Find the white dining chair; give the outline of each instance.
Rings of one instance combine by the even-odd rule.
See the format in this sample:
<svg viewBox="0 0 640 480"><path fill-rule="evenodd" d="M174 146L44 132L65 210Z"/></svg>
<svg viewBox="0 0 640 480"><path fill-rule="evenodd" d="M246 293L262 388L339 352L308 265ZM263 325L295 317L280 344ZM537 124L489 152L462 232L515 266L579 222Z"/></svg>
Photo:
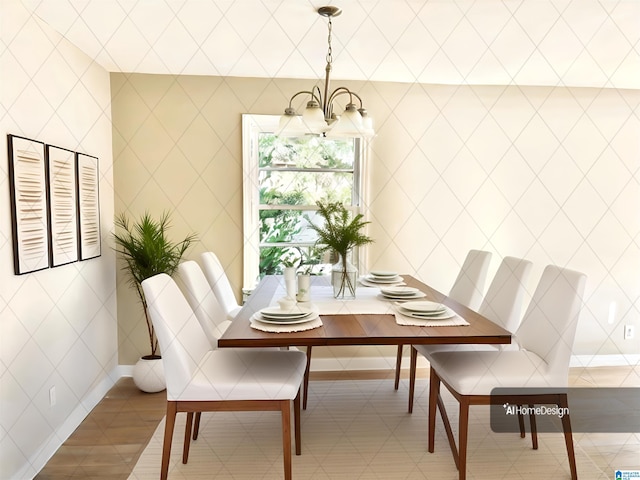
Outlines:
<svg viewBox="0 0 640 480"><path fill-rule="evenodd" d="M223 309L229 320L233 320L241 308L237 300L225 271L221 263L215 253L209 251L201 254L202 269L220 305Z"/></svg>
<svg viewBox="0 0 640 480"><path fill-rule="evenodd" d="M176 413L187 412L187 428L185 432L182 463L187 463L190 443L190 429L194 412L209 411L281 411L284 466L284 479L292 479L291 456L291 403L293 399L295 446L297 456L301 451L300 426L300 389L305 367L305 354L298 351L286 351L251 349L213 349L194 313L172 278L165 274L160 274L141 282L149 311L160 345L167 386L167 409L161 468L161 480L167 479Z"/></svg>
<svg viewBox="0 0 640 480"><path fill-rule="evenodd" d="M503 258L497 271L478 310L480 314L512 333L516 331L521 319L521 310L525 292L525 287L533 264L527 260L509 256ZM496 350L504 348L504 345L474 345L464 344L462 345L413 345L411 351L409 382L409 403L408 412L412 413L414 397L417 360L417 355L421 354L430 360L431 354L442 351L487 350Z"/></svg>
<svg viewBox="0 0 640 480"><path fill-rule="evenodd" d="M226 330L231 323L227 318L227 314L222 308L203 272L197 262L190 260L179 264L178 269L178 273L184 287L183 290L184 295L195 314L208 339L213 347L217 347L217 340Z"/></svg>
<svg viewBox="0 0 640 480"><path fill-rule="evenodd" d="M199 265L194 261L186 261L179 264L178 269L178 275L184 287L182 291L198 320L212 348L217 348L218 339L226 330L231 323L226 314L221 307L216 297ZM199 432L201 417L201 412L195 412L195 416L192 435L193 440L197 440ZM192 427L186 426L187 429Z"/></svg>
<svg viewBox="0 0 640 480"><path fill-rule="evenodd" d="M467 255L459 272L449 292L448 297L473 310L477 310L482 300L483 296L484 288L492 254L491 252L476 250L470 250ZM399 389L399 383L404 345L398 345L397 352L394 389Z"/></svg>
<svg viewBox="0 0 640 480"><path fill-rule="evenodd" d="M516 337L520 350L437 352L431 355L430 385L428 415L428 451L434 453L436 409L440 410L456 465L459 471L459 480L465 480L467 464L467 437L470 405L545 405L552 404L568 409L567 394L569 363L587 277L579 272L550 265L545 268L521 323L516 332ZM457 447L440 393L440 383L445 385L459 403L458 443ZM570 418L567 413L561 419L572 480L577 480L577 475ZM535 416L530 415L533 448L538 449ZM493 389L498 387L515 390L507 394L503 392L492 396ZM528 389L544 388L544 393Z"/></svg>
<svg viewBox="0 0 640 480"><path fill-rule="evenodd" d="M223 308L228 320L233 320L239 312L241 307L237 302L230 283L222 265L216 255L212 252L205 252L201 254L202 270L221 307ZM307 409L309 381L309 374L311 359L312 349L309 345L306 350L307 362L303 383L302 400L303 409Z"/></svg>

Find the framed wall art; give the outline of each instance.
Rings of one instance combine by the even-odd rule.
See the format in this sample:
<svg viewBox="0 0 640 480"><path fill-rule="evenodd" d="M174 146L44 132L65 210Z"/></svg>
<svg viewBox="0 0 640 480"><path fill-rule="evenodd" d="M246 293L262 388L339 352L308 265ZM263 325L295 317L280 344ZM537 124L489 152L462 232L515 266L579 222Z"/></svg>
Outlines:
<svg viewBox="0 0 640 480"><path fill-rule="evenodd" d="M13 135L8 135L9 174L11 210L13 233L14 259L14 270L17 275L44 269L49 267L49 238L48 203L45 164L45 150L44 143Z"/></svg>
<svg viewBox="0 0 640 480"><path fill-rule="evenodd" d="M78 261L78 221L75 152L54 146L46 145L46 159L48 186L49 218L50 265L54 267L73 262Z"/></svg>
<svg viewBox="0 0 640 480"><path fill-rule="evenodd" d="M99 204L99 179L98 158L77 152L76 157L77 191L78 203L78 221L79 245L78 250L80 260L86 260L97 257L101 255L100 205Z"/></svg>

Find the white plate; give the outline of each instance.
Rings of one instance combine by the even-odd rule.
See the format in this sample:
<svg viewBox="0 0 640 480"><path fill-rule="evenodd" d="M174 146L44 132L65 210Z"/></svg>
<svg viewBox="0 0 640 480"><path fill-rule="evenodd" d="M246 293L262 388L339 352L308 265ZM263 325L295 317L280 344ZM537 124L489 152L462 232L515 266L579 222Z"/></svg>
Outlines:
<svg viewBox="0 0 640 480"><path fill-rule="evenodd" d="M378 270L374 270L369 272L371 276L378 277L386 278L391 277L397 277L398 273L397 272Z"/></svg>
<svg viewBox="0 0 640 480"><path fill-rule="evenodd" d="M410 296L408 295L399 295L399 296L380 293L384 300L385 299L389 300L400 301L415 300L423 298L427 296L424 292L419 292Z"/></svg>
<svg viewBox="0 0 640 480"><path fill-rule="evenodd" d="M275 306L263 308L260 312L263 317L278 319L280 318L285 319L290 319L301 318L309 315L313 312L312 308L296 305L290 309L282 310L279 306Z"/></svg>
<svg viewBox="0 0 640 480"><path fill-rule="evenodd" d="M398 277L398 281L396 281L392 283L381 283L369 280L365 277L361 277L359 280L362 285L370 287L374 287L378 288L382 287L386 287L394 285L401 285L404 283L401 277Z"/></svg>
<svg viewBox="0 0 640 480"><path fill-rule="evenodd" d="M299 324L309 322L317 319L319 315L315 314L310 314L303 318L286 319L284 318L275 319L267 318L260 316L253 317L255 320L263 323L270 324L282 325L293 324Z"/></svg>
<svg viewBox="0 0 640 480"><path fill-rule="evenodd" d="M457 316L452 310L446 309L443 313L435 314L421 314L417 312L401 312L403 315L418 319L427 320L442 320L451 318Z"/></svg>
<svg viewBox="0 0 640 480"><path fill-rule="evenodd" d="M389 277L375 277L371 275L368 275L364 277L368 281L372 283L381 284L387 285L401 282L403 281L402 277L395 275L397 276Z"/></svg>
<svg viewBox="0 0 640 480"><path fill-rule="evenodd" d="M400 303L399 306L403 309L411 312L424 313L441 313L446 310L445 306L439 303L428 301L413 301L409 302Z"/></svg>
<svg viewBox="0 0 640 480"><path fill-rule="evenodd" d="M414 296L418 293L421 293L419 289L411 287L405 286L387 286L379 288L383 295L396 296Z"/></svg>

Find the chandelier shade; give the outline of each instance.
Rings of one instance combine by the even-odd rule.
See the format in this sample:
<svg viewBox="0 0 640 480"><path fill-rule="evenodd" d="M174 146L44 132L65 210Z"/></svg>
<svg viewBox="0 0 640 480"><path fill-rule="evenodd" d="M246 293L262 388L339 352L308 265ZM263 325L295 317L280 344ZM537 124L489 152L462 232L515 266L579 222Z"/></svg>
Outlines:
<svg viewBox="0 0 640 480"><path fill-rule="evenodd" d="M295 93L289 100L289 104L280 120L277 135L284 136L316 135L329 136L352 137L363 136L368 137L374 135L373 122L363 105L362 99L358 94L344 86L339 87L330 92L330 77L333 59L332 54L332 18L341 14L341 8L330 6L318 8L317 13L322 16L328 18L328 49L326 60L324 90L324 95L318 86L314 86L310 91L303 90ZM307 97L307 103L301 115L293 108L293 100L300 96ZM341 115L336 115L334 106L335 98L345 96L346 106Z"/></svg>

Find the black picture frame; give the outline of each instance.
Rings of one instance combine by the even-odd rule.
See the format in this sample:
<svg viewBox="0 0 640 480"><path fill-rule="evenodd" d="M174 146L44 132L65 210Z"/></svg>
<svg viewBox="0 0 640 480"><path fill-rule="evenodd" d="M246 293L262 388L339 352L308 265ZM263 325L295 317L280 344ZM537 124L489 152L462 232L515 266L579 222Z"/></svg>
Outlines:
<svg viewBox="0 0 640 480"><path fill-rule="evenodd" d="M45 162L45 143L20 136L9 134L7 138L9 163L9 179L12 225L12 235L14 251L14 271L16 275L20 275L48 268L50 252L47 184Z"/></svg>
<svg viewBox="0 0 640 480"><path fill-rule="evenodd" d="M76 165L78 220L78 254L80 262L101 256L101 237L99 191L99 167L98 158L81 153L76 153Z"/></svg>
<svg viewBox="0 0 640 480"><path fill-rule="evenodd" d="M74 151L51 145L46 145L46 167L48 191L49 236L50 252L50 267L56 267L78 261L79 256L78 245L78 220L76 166L76 156Z"/></svg>

